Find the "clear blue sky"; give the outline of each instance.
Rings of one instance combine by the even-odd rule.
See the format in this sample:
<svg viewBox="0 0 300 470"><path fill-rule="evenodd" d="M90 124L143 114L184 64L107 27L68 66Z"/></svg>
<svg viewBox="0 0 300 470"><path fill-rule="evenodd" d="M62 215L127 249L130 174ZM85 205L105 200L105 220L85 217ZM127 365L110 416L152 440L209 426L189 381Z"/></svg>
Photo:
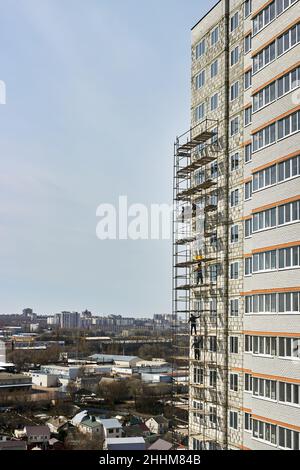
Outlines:
<svg viewBox="0 0 300 470"><path fill-rule="evenodd" d="M53 313L66 309L80 311L86 307L99 314L147 315L171 311L171 241L99 241L96 237L96 208L101 202L116 203L120 195L128 195L129 203L172 203L172 164L173 142L175 135L188 127L190 114L190 29L215 2L194 0L8 0L1 3L0 54L0 79L5 81L7 88L7 105L0 105L0 153L1 157L0 188L0 313L19 313L23 307L31 306L39 313Z"/></svg>

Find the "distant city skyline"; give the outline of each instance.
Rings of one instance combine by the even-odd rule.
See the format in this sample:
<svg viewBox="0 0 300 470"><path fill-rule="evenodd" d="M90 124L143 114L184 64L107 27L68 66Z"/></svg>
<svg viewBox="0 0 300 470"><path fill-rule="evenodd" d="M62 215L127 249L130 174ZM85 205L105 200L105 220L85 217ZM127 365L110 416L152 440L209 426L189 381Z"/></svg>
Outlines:
<svg viewBox="0 0 300 470"><path fill-rule="evenodd" d="M11 0L2 4L1 51L1 80L6 86L6 104L0 105L0 148L2 159L0 182L0 257L1 313L18 313L27 305L33 305L36 311L47 313L66 310L117 312L126 315L146 316L150 312L171 312L171 241L101 241L96 237L97 207L102 203L116 204L120 195L127 195L129 204L172 204L172 166L173 142L176 134L189 128L190 29L214 2L172 0L144 2L137 1L69 0Z"/></svg>

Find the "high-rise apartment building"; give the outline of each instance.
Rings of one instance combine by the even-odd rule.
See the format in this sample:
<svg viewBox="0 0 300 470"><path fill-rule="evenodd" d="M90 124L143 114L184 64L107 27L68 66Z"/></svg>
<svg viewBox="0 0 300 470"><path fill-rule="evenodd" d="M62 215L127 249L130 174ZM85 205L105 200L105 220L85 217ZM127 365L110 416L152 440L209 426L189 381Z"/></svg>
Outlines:
<svg viewBox="0 0 300 470"><path fill-rule="evenodd" d="M174 212L173 293L174 365L188 375L188 382L178 380L174 386L175 442L184 443L191 449L300 449L300 166L300 2L296 0L221 0L192 28L192 104L191 129L176 140L174 166ZM184 319L186 323L185 333L178 326Z"/></svg>

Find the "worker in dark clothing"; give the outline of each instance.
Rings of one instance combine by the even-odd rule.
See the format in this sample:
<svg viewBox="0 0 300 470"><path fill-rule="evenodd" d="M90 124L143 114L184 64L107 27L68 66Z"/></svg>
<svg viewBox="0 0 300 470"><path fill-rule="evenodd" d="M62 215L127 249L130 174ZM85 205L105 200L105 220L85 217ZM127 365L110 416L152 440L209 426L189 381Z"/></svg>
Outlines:
<svg viewBox="0 0 300 470"><path fill-rule="evenodd" d="M183 205L182 210L181 216L182 222L183 224L185 221L185 208Z"/></svg>
<svg viewBox="0 0 300 470"><path fill-rule="evenodd" d="M194 347L194 354L195 360L200 360L200 351L202 348L202 344L203 342L202 337L196 337L192 346L193 349Z"/></svg>
<svg viewBox="0 0 300 470"><path fill-rule="evenodd" d="M203 272L202 264L203 263L199 262L197 267L196 270L197 277L196 278L196 285L199 285L200 282L203 286L204 281L203 274Z"/></svg>
<svg viewBox="0 0 300 470"><path fill-rule="evenodd" d="M194 202L192 205L192 216L193 218L196 217L197 213L197 206Z"/></svg>
<svg viewBox="0 0 300 470"><path fill-rule="evenodd" d="M189 321L191 324L191 335L193 335L193 331L196 336L197 333L197 329L196 320L201 317L198 316L197 318L194 314L191 314Z"/></svg>

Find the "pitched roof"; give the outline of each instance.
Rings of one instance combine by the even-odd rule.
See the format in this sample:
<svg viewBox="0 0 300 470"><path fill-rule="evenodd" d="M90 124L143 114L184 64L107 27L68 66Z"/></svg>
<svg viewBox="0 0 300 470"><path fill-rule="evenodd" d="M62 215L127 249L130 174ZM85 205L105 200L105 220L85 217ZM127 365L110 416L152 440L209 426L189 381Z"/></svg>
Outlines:
<svg viewBox="0 0 300 470"><path fill-rule="evenodd" d="M13 440L9 440L11 441L1 441L0 444L0 450L27 450L27 445L25 441Z"/></svg>
<svg viewBox="0 0 300 470"><path fill-rule="evenodd" d="M152 418L153 419L159 424L168 424L169 422L163 415L159 415Z"/></svg>
<svg viewBox="0 0 300 470"><path fill-rule="evenodd" d="M27 436L41 436L50 435L50 430L48 426L44 425L39 425L35 426L25 426L25 428L24 429Z"/></svg>
<svg viewBox="0 0 300 470"><path fill-rule="evenodd" d="M172 448L172 444L171 443L166 441L162 439L158 439L158 440L151 445L150 445L148 449L151 450L169 450Z"/></svg>
<svg viewBox="0 0 300 470"><path fill-rule="evenodd" d="M100 422L95 419L94 419L90 417L86 417L80 424L87 427L92 428L100 427L101 426Z"/></svg>

